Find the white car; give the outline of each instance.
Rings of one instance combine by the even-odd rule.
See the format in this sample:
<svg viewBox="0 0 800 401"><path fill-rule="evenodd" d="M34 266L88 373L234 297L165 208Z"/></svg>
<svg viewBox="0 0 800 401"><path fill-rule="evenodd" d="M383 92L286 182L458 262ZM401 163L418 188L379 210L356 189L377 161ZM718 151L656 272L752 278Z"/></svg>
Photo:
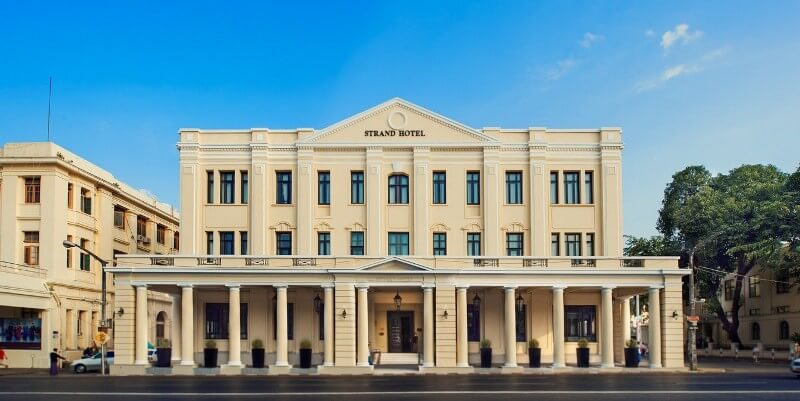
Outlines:
<svg viewBox="0 0 800 401"><path fill-rule="evenodd" d="M800 376L800 358L794 358L790 363L790 367L791 371L799 376Z"/></svg>
<svg viewBox="0 0 800 401"><path fill-rule="evenodd" d="M101 353L99 352L92 356L93 357L83 358L73 361L70 365L70 369L77 373L84 373L92 371L101 371ZM106 362L108 366L113 365L114 361L114 351L107 351Z"/></svg>

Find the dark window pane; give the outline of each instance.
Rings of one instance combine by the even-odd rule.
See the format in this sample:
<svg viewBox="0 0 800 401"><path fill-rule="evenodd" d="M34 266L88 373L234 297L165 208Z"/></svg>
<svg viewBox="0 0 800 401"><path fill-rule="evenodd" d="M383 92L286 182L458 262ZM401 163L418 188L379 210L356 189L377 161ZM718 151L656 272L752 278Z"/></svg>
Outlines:
<svg viewBox="0 0 800 401"><path fill-rule="evenodd" d="M234 232L220 232L220 255L234 255Z"/></svg>
<svg viewBox="0 0 800 401"><path fill-rule="evenodd" d="M446 173L440 171L433 173L433 204L446 204Z"/></svg>
<svg viewBox="0 0 800 401"><path fill-rule="evenodd" d="M575 204L579 203L580 196L579 189L579 172L565 172L564 175L565 199L565 204Z"/></svg>
<svg viewBox="0 0 800 401"><path fill-rule="evenodd" d="M318 174L318 204L323 205L330 205L330 172L326 172L320 171Z"/></svg>
<svg viewBox="0 0 800 401"><path fill-rule="evenodd" d="M276 241L277 249L276 251L277 255L292 255L292 243L291 232L276 232Z"/></svg>
<svg viewBox="0 0 800 401"><path fill-rule="evenodd" d="M506 233L507 241L507 256L523 256L523 233Z"/></svg>
<svg viewBox="0 0 800 401"><path fill-rule="evenodd" d="M330 232L318 232L318 255L330 255Z"/></svg>
<svg viewBox="0 0 800 401"><path fill-rule="evenodd" d="M596 342L596 306L565 306L565 340L571 342L575 342L582 338L586 338L590 342Z"/></svg>
<svg viewBox="0 0 800 401"><path fill-rule="evenodd" d="M351 255L364 255L364 233L360 231L351 232L350 239L351 237Z"/></svg>
<svg viewBox="0 0 800 401"><path fill-rule="evenodd" d="M352 171L351 174L351 204L364 204L364 173L361 171Z"/></svg>
<svg viewBox="0 0 800 401"><path fill-rule="evenodd" d="M468 341L481 341L480 324L480 308L475 308L475 304L469 303L467 305L467 319Z"/></svg>
<svg viewBox="0 0 800 401"><path fill-rule="evenodd" d="M522 204L522 172L506 172L506 204Z"/></svg>
<svg viewBox="0 0 800 401"><path fill-rule="evenodd" d="M476 205L480 204L480 173L476 171L467 172L467 205Z"/></svg>
<svg viewBox="0 0 800 401"><path fill-rule="evenodd" d="M481 256L481 233L467 233L467 240L468 256Z"/></svg>
<svg viewBox="0 0 800 401"><path fill-rule="evenodd" d="M292 178L291 176L291 172L277 172L276 175L277 184L276 187L276 204L291 204L291 188L292 184L291 182Z"/></svg>
<svg viewBox="0 0 800 401"><path fill-rule="evenodd" d="M220 202L224 204L234 204L234 171L221 171L220 174L220 181L221 185L220 192Z"/></svg>
<svg viewBox="0 0 800 401"><path fill-rule="evenodd" d="M442 256L447 254L446 233L433 233L433 254L438 256Z"/></svg>
<svg viewBox="0 0 800 401"><path fill-rule="evenodd" d="M394 174L389 177L389 186L388 203L393 204L408 204L408 176L400 174Z"/></svg>

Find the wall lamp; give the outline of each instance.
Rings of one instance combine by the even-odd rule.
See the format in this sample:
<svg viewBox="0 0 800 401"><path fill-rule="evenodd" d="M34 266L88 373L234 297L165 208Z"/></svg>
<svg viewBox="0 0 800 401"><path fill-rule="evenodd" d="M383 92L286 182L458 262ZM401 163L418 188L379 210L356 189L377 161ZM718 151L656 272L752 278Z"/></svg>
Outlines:
<svg viewBox="0 0 800 401"><path fill-rule="evenodd" d="M122 317L124 314L124 310L121 306L116 313L118 317Z"/></svg>
<svg viewBox="0 0 800 401"><path fill-rule="evenodd" d="M448 319L449 314L448 314L447 310L445 310L442 315L442 317L444 320Z"/></svg>
<svg viewBox="0 0 800 401"><path fill-rule="evenodd" d="M679 318L677 317L679 316L677 311L675 309L672 314L672 317L675 319Z"/></svg>
<svg viewBox="0 0 800 401"><path fill-rule="evenodd" d="M343 309L340 315L343 319L346 319L347 315L346 309Z"/></svg>

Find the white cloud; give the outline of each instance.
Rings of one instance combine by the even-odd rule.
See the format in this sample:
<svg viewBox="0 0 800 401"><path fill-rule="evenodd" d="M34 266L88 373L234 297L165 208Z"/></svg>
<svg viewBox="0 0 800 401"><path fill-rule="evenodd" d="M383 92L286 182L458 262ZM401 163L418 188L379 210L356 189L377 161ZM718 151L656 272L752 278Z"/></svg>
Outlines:
<svg viewBox="0 0 800 401"><path fill-rule="evenodd" d="M580 46L584 48L588 48L592 47L594 43L600 42L604 40L604 35L595 34L587 31L584 35L582 40L578 42Z"/></svg>
<svg viewBox="0 0 800 401"><path fill-rule="evenodd" d="M640 92L654 89L663 85L668 81L683 75L695 73L702 71L702 67L698 65L679 64L665 69L657 78L639 82L636 86L636 90Z"/></svg>
<svg viewBox="0 0 800 401"><path fill-rule="evenodd" d="M660 44L663 49L667 50L675 44L679 42L686 44L702 37L704 33L698 30L691 31L688 24L683 23L683 24L676 25L674 30L665 32L662 36Z"/></svg>
<svg viewBox="0 0 800 401"><path fill-rule="evenodd" d="M655 35L655 32L651 29L649 29L644 32L645 36L649 36L648 37Z"/></svg>
<svg viewBox="0 0 800 401"><path fill-rule="evenodd" d="M555 66L544 71L544 76L546 80L551 81L557 80L561 78L565 75L577 65L576 61L572 59L565 59L557 62Z"/></svg>

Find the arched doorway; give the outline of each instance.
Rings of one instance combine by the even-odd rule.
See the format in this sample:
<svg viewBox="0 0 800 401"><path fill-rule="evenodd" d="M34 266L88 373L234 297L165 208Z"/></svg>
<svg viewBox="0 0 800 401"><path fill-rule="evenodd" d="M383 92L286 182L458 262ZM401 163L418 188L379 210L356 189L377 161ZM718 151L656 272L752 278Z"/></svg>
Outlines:
<svg viewBox="0 0 800 401"><path fill-rule="evenodd" d="M160 340L165 338L166 313L162 311L157 314L156 321L156 338L157 344Z"/></svg>

